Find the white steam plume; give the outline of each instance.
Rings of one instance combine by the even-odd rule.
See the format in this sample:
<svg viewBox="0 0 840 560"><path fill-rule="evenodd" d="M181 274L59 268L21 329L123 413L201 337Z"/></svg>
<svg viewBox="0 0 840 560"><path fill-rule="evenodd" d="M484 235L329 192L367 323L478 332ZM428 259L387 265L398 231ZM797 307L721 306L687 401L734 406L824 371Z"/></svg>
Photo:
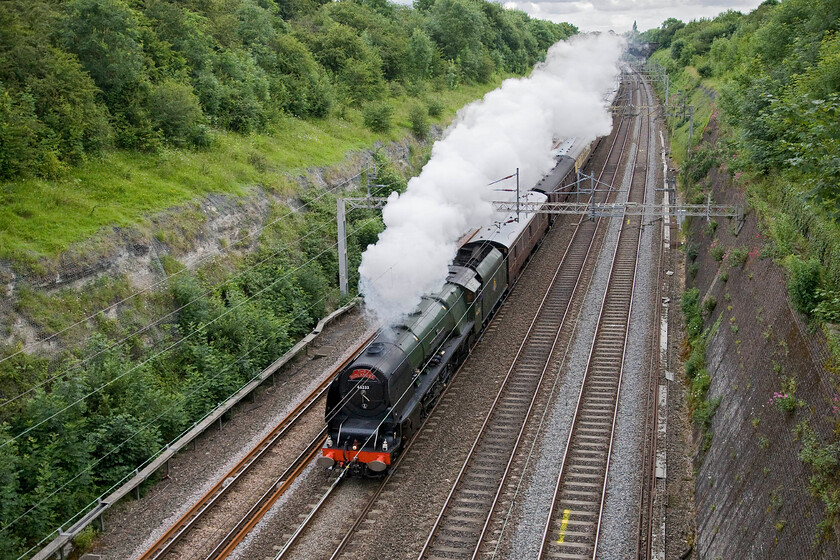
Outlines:
<svg viewBox="0 0 840 560"><path fill-rule="evenodd" d="M423 294L438 290L444 283L451 263L457 251L457 239L469 229L492 221L492 200L501 198L488 184L520 168L520 185L523 190L530 188L555 165L550 151L555 138L575 138L588 141L611 131L611 118L603 100L606 92L613 86L619 72L618 61L624 43L613 35L574 37L550 47L545 63L538 64L528 78L510 79L480 100L462 109L443 139L435 143L431 158L417 177L410 179L405 194L392 193L383 211L384 229L375 245L367 246L360 267L360 286L367 306L377 320L389 324L416 308Z"/></svg>

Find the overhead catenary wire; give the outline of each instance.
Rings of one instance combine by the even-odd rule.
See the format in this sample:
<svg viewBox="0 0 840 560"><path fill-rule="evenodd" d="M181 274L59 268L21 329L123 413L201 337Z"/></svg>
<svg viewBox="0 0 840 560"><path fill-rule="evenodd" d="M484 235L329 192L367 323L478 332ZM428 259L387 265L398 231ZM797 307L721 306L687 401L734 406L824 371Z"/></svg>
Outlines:
<svg viewBox="0 0 840 560"><path fill-rule="evenodd" d="M43 344L52 340L72 329L114 309L132 299L138 296L164 285L173 278L185 272L193 270L206 261L216 258L226 251L230 250L247 239L253 237L279 222L295 214L298 210L289 210L288 212L251 232L241 236L221 249L219 254L207 255L199 259L190 267L186 267L165 277L151 285L137 291L119 301L93 313L58 331L42 339L27 344L16 351L6 356L0 357L0 364L39 345ZM305 208L330 193L342 187L353 180L362 176L370 168L366 169L341 183L325 190L316 197L301 206Z"/></svg>
<svg viewBox="0 0 840 560"><path fill-rule="evenodd" d="M134 371L147 364L193 337L197 333L201 332L217 321L228 315L240 307L274 286L278 283L312 262L338 244L333 244L326 249L308 261L272 282L258 291L227 309L223 313L192 331L164 349L139 363L117 376L47 417L27 428L4 442L0 444L0 449L19 439L45 423L70 409ZM369 223L373 222L375 217L364 222L362 226L355 229L354 233Z"/></svg>
<svg viewBox="0 0 840 560"><path fill-rule="evenodd" d="M124 445L130 441L140 433L147 430L151 426L160 418L185 401L196 392L205 386L210 382L232 367L233 363L222 369L214 376L208 379L201 385L193 390L193 392L185 396L160 414L156 418L149 421L140 428L133 434L117 445L110 451L104 455L95 462L88 466L73 478L65 482L63 486L57 489L49 496L43 499L41 503L45 500L50 498L65 488L80 476L92 469L103 460L120 449ZM213 320L214 322L223 316L232 311L247 301L258 295L275 284L288 275L287 275L277 280L265 288L239 304ZM237 362L240 361L256 350L262 347L268 341L263 341L263 342L252 348L242 355L236 358ZM17 523L22 518L29 514L33 509L37 508L39 504L35 504L17 519L5 527L3 530ZM174 345L159 353L136 367L141 366L156 358L156 357L174 347ZM69 406L63 410L58 412L50 418L44 420L44 422L67 410ZM374 220L369 220L354 231L354 233L369 223ZM110 382L97 389L97 391L100 390L109 384ZM347 399L351 395L347 394L343 400ZM323 298L317 302L313 306L323 301ZM463 292L459 295L459 299L463 297ZM398 403L405 395L405 394L398 399ZM299 315L309 310L312 306L311 306ZM428 365L428 361L424 364L424 368ZM119 377L121 377L130 372L126 372ZM90 396L90 394L82 398L84 399ZM73 406L79 402L79 401L70 405ZM457 320L462 320L464 315ZM486 240L483 244L489 244ZM16 437L19 437L24 434L20 434ZM34 429L38 425L31 427ZM503 263L507 260L506 256ZM309 263L304 263L304 266ZM40 542L43 543L44 539ZM291 271L290 274L295 271ZM115 378L112 382L116 380Z"/></svg>
<svg viewBox="0 0 840 560"><path fill-rule="evenodd" d="M388 417L388 414L384 414L383 417L365 440L359 445L359 449L355 450L355 455L351 450L352 459L347 461L340 472L336 480L326 492L319 503L322 503L327 496L332 492L339 481L343 479L348 472L355 459L364 448L378 432ZM274 557L274 560L281 558L292 545L296 538L312 517L315 510L305 519L292 536ZM339 412L342 407L349 403L351 396L358 392L362 380L360 379L354 385L351 390L346 393L339 402L340 406L336 406L333 412L333 417ZM409 392L415 386L410 382L403 392L392 406L396 406ZM433 351L420 369L420 372L429 365L435 354ZM396 367L398 367L408 359L405 354ZM467 309L458 320L458 322L467 316ZM456 301L459 301L463 297L464 291L462 290ZM436 321L435 326L444 319L445 315ZM425 313L431 313L430 308ZM482 293L486 286L482 286ZM330 418L326 419L329 423ZM336 440L336 444L340 443Z"/></svg>
<svg viewBox="0 0 840 560"><path fill-rule="evenodd" d="M255 351L261 348L269 341L265 339L236 358L234 362L221 368L214 376L204 379L203 383L193 388L192 392L188 393L154 418L148 421L137 430L95 461L88 465L72 478L67 480L63 485L57 488L50 494L41 499L38 503L33 505L16 519L0 528L0 533L4 532L37 508L42 505L84 474L89 472L104 460L116 452L138 435L154 426L155 422L174 410L200 390L229 370L238 362L242 360ZM109 489L106 493L117 487L136 473L131 472ZM25 553L21 558L27 555L46 541L52 532L34 547ZM152 455L147 462L155 457L169 445L169 443ZM86 509L97 502L93 502L87 505ZM252 378L247 381L243 387L252 381ZM82 512L77 512L77 516Z"/></svg>
<svg viewBox="0 0 840 560"><path fill-rule="evenodd" d="M223 373L232 367L233 363L221 369L214 377L205 380L203 384L195 388L190 394L185 396L160 414L155 418L149 421L141 427L133 434L114 447L107 453L100 458L95 462L89 465L73 478L65 482L65 484L61 487L55 490L51 495L46 497L38 504L34 505L6 527L9 527L15 524L46 500L50 498L62 490L85 473L91 470L109 456L117 451L139 434L147 430L151 426L160 418L187 400L191 396L212 381L217 378ZM267 341L264 341L250 349L243 354L237 357L237 361L240 361L248 356L249 354L262 347ZM349 392L341 401L345 402L351 397L353 392ZM322 300L323 298L299 314L298 316L300 316ZM51 534L47 535L35 548L44 542ZM21 559L35 549L33 548L22 556ZM406 393L404 393L398 400L398 402L402 400ZM482 245L490 245L488 241L484 241ZM462 315L458 320L460 322L466 315ZM428 359L423 368L427 367L429 362ZM459 301L463 296L463 291L459 296ZM125 480L125 478L117 484L118 485ZM502 262L506 262L507 256ZM358 231L359 228L353 232ZM485 290L483 286L482 291ZM76 514L78 517L79 513Z"/></svg>
<svg viewBox="0 0 840 560"><path fill-rule="evenodd" d="M310 231L304 236L284 245L261 260L212 285L190 301L171 311L140 328L126 335L122 338L88 355L57 373L41 381L12 397L0 402L0 408L10 404L46 385L59 379L65 375L80 368L86 363L102 354L119 346L136 336L141 334L154 327L160 325L163 321L202 299L220 287L266 263L293 245L308 238L328 226L328 221L319 227Z"/></svg>
<svg viewBox="0 0 840 560"><path fill-rule="evenodd" d="M189 394L185 396L165 410L155 418L149 421L140 428L133 434L124 440L94 463L85 468L81 472L51 493L50 495L44 498L9 524L0 529L0 533L18 522L36 508L44 503L86 472L90 471L96 465L123 446L140 433L146 430L167 413L173 410L182 403L187 401L189 397L205 387L234 365L230 364L223 368L214 376L206 379ZM137 467L138 468L151 461L162 451L185 434L190 428L188 428L159 450L142 464ZM256 346L251 348L241 355L236 358L236 361L240 361L266 344L269 341L266 339ZM55 531L53 531L47 535L37 544L31 548L20 557L22 559L45 543ZM114 484L104 494L106 495L122 484L131 477L135 473L130 473ZM77 513L61 526L65 526L73 522L73 520L97 502L90 502L85 509ZM324 301L323 297L314 303L294 317L292 319L297 319L310 310L316 305ZM228 398L253 381L254 376L243 385L231 394ZM215 410L215 408L204 415L204 419ZM362 294L357 293L355 298Z"/></svg>
<svg viewBox="0 0 840 560"><path fill-rule="evenodd" d="M388 416L386 414L361 446L356 455L361 452L361 448L371 440L384 423ZM392 406L396 406L404 397L408 395L409 390L413 388L413 384L408 384L403 393L399 396L397 400ZM436 355L436 351L430 353L428 358L420 369L421 371L425 369ZM483 284L474 301L477 303L487 286L487 283ZM486 239L481 242L481 247L493 246L490 239ZM464 313L456 320L456 324L460 323L467 315L469 310L465 309ZM509 252L501 261L500 266L506 266L509 259ZM408 356L407 353L395 367L401 366L407 360ZM464 296L464 290L462 290L456 301L460 301ZM354 384L353 393L356 389L361 383L361 379ZM349 395L341 399L344 404L349 401ZM436 326L444 319L445 314L433 325ZM431 313L431 308L426 312ZM338 411L338 407L336 407L336 415ZM348 395L352 394L348 391Z"/></svg>
<svg viewBox="0 0 840 560"><path fill-rule="evenodd" d="M363 449L375 436L388 418L386 413L364 441L360 443L359 448L355 452L350 452L351 457L342 468L337 480L341 480L349 470L355 459ZM408 385L392 406L395 406L405 398L414 387L414 384L410 383ZM294 535L275 556L274 559L279 560L291 546L294 540ZM349 402L349 397L357 391L362 380L358 380L351 391L350 391L342 398L341 402ZM421 371L428 367L435 356L439 347L435 351L430 353L427 359L419 369ZM488 286L484 283L478 293L474 301L477 305L481 295ZM299 534L311 517L310 515L303 523L295 533L295 536ZM470 309L465 309L464 313L456 320L457 324L466 317ZM493 246L489 238L482 241L481 246ZM509 253L501 261L500 266L506 266L509 259ZM461 290L457 300L455 301L460 301L464 296L466 290ZM406 354L396 367L399 367L407 358ZM435 327L444 319L445 315L434 324ZM333 488L330 488L327 493L331 492Z"/></svg>
<svg viewBox="0 0 840 560"><path fill-rule="evenodd" d="M156 417L145 424L130 436L124 440L94 463L85 468L81 472L71 479L65 482L62 486L33 506L12 522L0 529L0 534L7 528L13 525L37 507L66 487L80 476L89 471L103 460L123 446L140 433L146 430L156 421L185 401L198 391L206 387L208 383L216 379L223 373L232 367L232 363L223 368L214 376L205 380L189 394L185 396ZM240 361L246 357L251 353L265 345L269 341L266 339L256 346L251 348L243 354L237 357L235 361ZM324 301L324 296L292 318L292 320L297 319L320 303ZM43 544L55 531L53 531L44 537L38 544L31 548L19 558L23 558ZM131 473L113 485L106 493L117 487L134 474ZM147 459L146 464L150 461L170 444L160 449L151 457ZM253 380L253 376L243 386L236 390L233 395ZM183 436L187 429L176 437L174 441ZM72 522L73 518L64 523L66 524ZM358 228L350 233L354 233L362 228ZM204 416L212 414L212 410ZM368 220L365 224L369 223L374 220ZM92 501L87 507L93 505ZM77 516L82 512L77 512ZM357 292L356 296L361 295Z"/></svg>

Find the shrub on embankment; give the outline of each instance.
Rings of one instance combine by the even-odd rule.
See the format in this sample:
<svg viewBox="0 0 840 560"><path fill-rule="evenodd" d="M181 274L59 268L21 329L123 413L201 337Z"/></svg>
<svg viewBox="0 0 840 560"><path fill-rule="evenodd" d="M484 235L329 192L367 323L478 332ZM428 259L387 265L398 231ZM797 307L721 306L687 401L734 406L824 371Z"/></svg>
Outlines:
<svg viewBox="0 0 840 560"><path fill-rule="evenodd" d="M15 314L25 319L44 336L53 336L51 353L43 353L43 347L23 348L21 343L3 349L0 367L0 479L4 484L0 494L0 558L14 558L83 513L102 494L126 481L134 472L280 356L311 329L317 319L342 302L338 294L335 209L337 196L364 196L364 189L347 187L342 192L310 188L301 191L295 207L277 201L270 209L257 236L244 236L242 244L189 270L172 255L161 261L167 274L159 289L141 293L124 277L103 277L81 288L69 287L49 292L29 287L16 294ZM347 216L347 245L351 284L356 282L361 253L383 228L377 212L358 209ZM368 178L376 186L373 194L381 196L406 188L404 179L382 153L374 153L377 174Z"/></svg>

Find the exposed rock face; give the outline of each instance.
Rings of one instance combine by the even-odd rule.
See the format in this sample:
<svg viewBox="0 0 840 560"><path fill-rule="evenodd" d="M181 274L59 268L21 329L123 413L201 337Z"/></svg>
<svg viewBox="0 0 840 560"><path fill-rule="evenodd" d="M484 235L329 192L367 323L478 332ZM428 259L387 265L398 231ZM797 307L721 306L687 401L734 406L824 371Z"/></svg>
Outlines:
<svg viewBox="0 0 840 560"><path fill-rule="evenodd" d="M753 212L737 237L728 221L723 218L712 236L705 220L697 220L690 229L690 240L699 244L697 276L689 285L698 287L701 297L714 297L718 303L705 320L706 329L720 321L718 330L710 337L705 359L711 379L708 398L721 400L711 426L712 440L704 453L699 436L696 440L696 480L697 536L695 546L696 558L778 558L840 558L837 538L818 539L818 525L825 517L823 504L808 493L810 469L797 458L802 445L793 430L802 420L809 420L814 431L828 439L839 417L833 401L836 396L824 367L830 355L821 333L812 333L788 303L785 273L771 259L760 256L765 243ZM741 204L744 193L734 185L725 169L711 172L713 199L720 204ZM789 377L796 380L795 396L805 404L787 413L771 402L774 392L785 392ZM713 239L728 252L743 247L750 253L744 265L716 261L709 252Z"/></svg>
<svg viewBox="0 0 840 560"><path fill-rule="evenodd" d="M272 209L279 203L293 210L301 209L300 200L289 195L264 189L256 184L247 196L209 195L203 199L150 216L146 222L133 228L105 228L91 239L78 244L52 262L43 263L47 272L20 274L8 263L0 263L0 289L5 292L0 299L0 325L6 326L0 334L0 343L27 345L43 337L41 329L26 316L16 310L16 301L22 287L52 293L61 289L84 290L102 277L125 278L135 290L152 289L166 280L164 257L171 257L192 270L220 255L242 255L255 249L259 231L273 218ZM363 171L371 165L373 151L350 153L342 163L332 167L311 169L291 179L302 189L318 189L333 188L348 190L361 184ZM383 149L391 162L405 172L411 167L410 154L417 141L408 138L385 146L375 145L374 150ZM438 128L433 128L431 142L443 132Z"/></svg>

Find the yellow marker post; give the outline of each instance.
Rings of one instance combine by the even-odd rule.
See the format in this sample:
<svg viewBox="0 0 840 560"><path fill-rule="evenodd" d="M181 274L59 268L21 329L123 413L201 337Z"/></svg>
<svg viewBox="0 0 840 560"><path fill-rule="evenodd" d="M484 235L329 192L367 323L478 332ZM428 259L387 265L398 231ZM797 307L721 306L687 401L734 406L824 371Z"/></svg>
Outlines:
<svg viewBox="0 0 840 560"><path fill-rule="evenodd" d="M564 543L565 539L565 531L566 531L570 515L570 509L564 509L563 514L559 536L557 543L560 544Z"/></svg>

